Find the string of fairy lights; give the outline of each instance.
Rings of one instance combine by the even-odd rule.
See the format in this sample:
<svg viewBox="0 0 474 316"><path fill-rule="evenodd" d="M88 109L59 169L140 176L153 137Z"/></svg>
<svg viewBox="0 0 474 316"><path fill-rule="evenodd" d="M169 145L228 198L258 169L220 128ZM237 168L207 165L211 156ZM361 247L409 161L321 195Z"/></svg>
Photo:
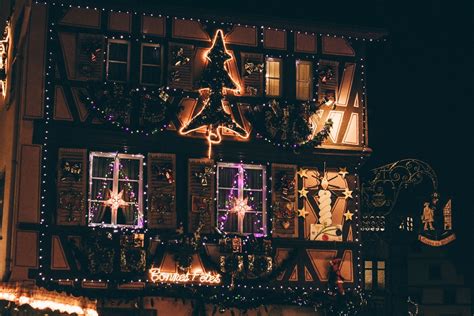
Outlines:
<svg viewBox="0 0 474 316"><path fill-rule="evenodd" d="M120 225L116 222L106 223L103 218L98 218L98 213L101 207L97 206L105 203L110 209L110 213L118 212L118 209L114 210L114 206L107 202L119 202L116 195L120 195L121 205L116 205L119 207L134 207L137 209L132 212L133 216L133 224L126 223L120 223L121 227L128 226L132 226L139 229L143 227L143 215L140 200L141 187L139 179L142 175L141 168L137 171L136 179L130 179L129 172L124 171L124 166L121 158L130 160L131 161L136 160L139 164L144 157L141 155L130 155L123 157L117 153L112 154L104 153L94 153L90 155L92 164L93 158L101 159L99 158L110 159L106 173L102 176L95 176L99 179L94 179L94 175L90 175L89 187L92 195L93 187L93 181L98 180L102 182L101 189L97 190L97 195L90 199L89 216L90 220L88 224L101 227L115 226ZM118 168L118 188L113 189L116 165ZM135 192L132 182L136 182L138 186ZM120 187L120 183L124 183L125 187ZM125 196L129 201L123 200ZM112 183L112 188L108 187ZM91 172L95 168L91 168Z"/></svg>
<svg viewBox="0 0 474 316"><path fill-rule="evenodd" d="M40 232L39 245L39 270L38 274L42 281L61 282L110 282L110 280L102 279L76 278L56 279L46 274L45 264L46 262L44 240L49 237L50 224L47 219L50 207L48 201L50 200L47 182L52 177L53 169L49 163L49 140L50 126L53 116L54 91L53 87L52 76L55 57L50 44L56 40L55 23L51 22L48 28L48 49L45 78L46 84L45 91L44 131L42 147L40 224L42 228ZM357 291L361 290L363 268L361 264L362 250L359 227L360 212L359 205L360 189L358 185L358 174L368 151L365 137L367 132L366 120L366 79L364 59L360 57L360 79L363 93L359 96L362 109L362 141L363 147L359 161L354 168L355 174L354 186L356 191L355 198L355 223L357 234L354 242L358 244L357 257L358 278ZM292 291L296 290L307 291L317 291L325 294L329 294L328 290L320 286L290 286L250 285L237 283L235 287L240 288L260 290L270 290L274 291L281 290ZM229 290L229 285L218 285L196 284L191 283L184 286L194 288L209 288ZM318 72L319 62L313 64L313 78L315 101L318 97ZM356 40L371 41L374 39L345 37L332 34L303 33L322 36L331 36ZM187 98L193 98L190 93L166 87L165 91L178 94ZM160 284L154 284L153 288L174 288L178 286L169 282ZM155 133L137 130L131 130L124 126L119 126L125 131L132 134L143 133L147 135ZM277 55L281 58L285 57L293 57L315 59L314 55L301 56L300 54ZM67 5L48 1L46 2L35 2L56 6L82 8L78 6ZM123 279L122 282L151 282L146 278L139 278L133 279ZM124 232L133 232L140 231L147 233L145 216L145 228L141 230L125 228L119 228ZM267 185L265 199L261 202L268 205L267 197L272 195L271 186ZM206 243L217 242L217 237L206 236L202 239ZM231 26L240 24L203 20L207 23L211 23ZM145 210L148 210L148 197L146 193L147 186L145 184L143 192L146 204ZM231 295L229 291L224 291L219 295L224 296ZM263 42L263 30L268 28L261 26L261 39ZM154 16L154 13L141 13L145 16ZM258 301L260 297L249 297L253 301ZM105 11L105 8L90 8L91 9ZM160 131L164 130L169 126L161 126ZM268 216L271 224L273 220L272 216ZM122 12L110 9L109 12ZM248 237L243 239L244 243L248 241ZM139 15L138 11L132 14ZM145 161L142 166L147 166ZM269 205L270 211L273 205ZM161 245L166 244L162 240ZM244 25L246 27L257 27ZM139 40L147 39L144 37ZM217 164L213 167L218 168ZM89 7L82 7L88 9ZM129 11L122 11L128 13Z"/></svg>
<svg viewBox="0 0 474 316"><path fill-rule="evenodd" d="M308 35L315 35L331 37L366 42L373 42L386 41L386 37L376 38L360 36L345 35L337 33L323 32L316 32L300 30L296 30L287 28L277 28L272 26L264 25L259 26L241 23L237 23L228 21L216 20L212 20L205 18L197 18L190 16L174 16L163 14L158 14L151 12L142 12L131 10L123 10L103 7L84 5L75 5L62 2L57 2L53 0L47 1L35 1L36 4L42 4L56 6L64 8L69 8L84 9L98 11L104 11L154 17L178 20L188 20L200 22L210 23L223 26L240 26L252 28L258 28L263 32L264 30L285 31L293 33Z"/></svg>

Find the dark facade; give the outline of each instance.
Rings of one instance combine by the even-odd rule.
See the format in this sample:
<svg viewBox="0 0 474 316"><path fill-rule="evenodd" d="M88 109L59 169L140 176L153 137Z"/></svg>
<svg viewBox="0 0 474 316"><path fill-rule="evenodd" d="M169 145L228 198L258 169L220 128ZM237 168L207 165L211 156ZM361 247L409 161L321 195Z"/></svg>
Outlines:
<svg viewBox="0 0 474 316"><path fill-rule="evenodd" d="M112 314L136 304L120 302L120 297L140 297L139 305L151 313L175 309L174 300L159 297L178 297L202 302L200 306L182 305L181 310L212 310L212 306L255 308L265 303L286 316L298 309L311 314L318 305L321 312L356 299L363 285L360 226L360 191L359 168L371 152L368 142L365 61L366 45L384 36L380 31L341 28L270 20L254 23L245 18L220 18L144 8L17 2L10 21L0 129L3 138L0 166L4 172L4 188L0 272L8 282L25 282L82 296L99 297Z"/></svg>

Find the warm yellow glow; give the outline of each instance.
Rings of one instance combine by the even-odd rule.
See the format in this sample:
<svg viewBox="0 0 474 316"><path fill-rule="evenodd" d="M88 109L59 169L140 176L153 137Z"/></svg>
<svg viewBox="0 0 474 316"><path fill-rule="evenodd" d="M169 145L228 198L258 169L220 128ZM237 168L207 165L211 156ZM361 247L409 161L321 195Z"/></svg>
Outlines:
<svg viewBox="0 0 474 316"><path fill-rule="evenodd" d="M195 269L190 272L185 273L169 272L164 272L159 268L150 268L149 273L150 281L156 283L189 283L212 284L218 284L221 282L221 278L220 274L205 273L200 269Z"/></svg>
<svg viewBox="0 0 474 316"><path fill-rule="evenodd" d="M56 292L52 292L36 287L23 287L18 284L0 284L0 300L5 300L13 302L19 305L29 304L32 308L42 310L49 309L53 311L58 311L62 313L75 314L82 316L98 316L96 309L96 302L82 297L76 297L69 295Z"/></svg>
<svg viewBox="0 0 474 316"><path fill-rule="evenodd" d="M212 154L212 145L221 143L222 139L222 131L225 130L233 132L235 131L224 126L219 126L213 131L212 125L206 126L206 137L208 144L208 158L210 158ZM229 64L234 58L232 54L226 49L224 40L224 51L232 58L225 61L225 66L230 78L237 88L235 89L223 88L225 93L228 90L234 91L235 93L239 93L241 90L241 86L239 82L231 75ZM203 112L206 107L207 103L209 100L208 98L200 111L181 127L179 131L180 135L186 135L196 131L203 128L203 126L198 127L184 132L184 130L188 125L191 122ZM224 39L224 33L222 29L218 29L215 34L212 43L211 47L205 52L204 57L205 61L209 61L208 56L209 51L213 48L220 32L223 39ZM247 130L245 135L240 135L235 132L236 136L242 139L248 139L250 135ZM209 92L209 88L203 88L198 90L201 96ZM241 129L246 130L242 127L232 118L233 123Z"/></svg>
<svg viewBox="0 0 474 316"><path fill-rule="evenodd" d="M231 207L230 212L233 213L237 213L238 217L243 219L248 211L251 211L252 209L248 204L248 197L244 198L240 198L234 197L232 209Z"/></svg>

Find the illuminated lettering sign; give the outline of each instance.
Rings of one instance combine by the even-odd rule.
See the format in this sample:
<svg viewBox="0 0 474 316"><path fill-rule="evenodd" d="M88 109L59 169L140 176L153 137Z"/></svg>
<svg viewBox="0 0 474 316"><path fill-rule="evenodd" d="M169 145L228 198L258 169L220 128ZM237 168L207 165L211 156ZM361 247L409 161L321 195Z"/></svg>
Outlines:
<svg viewBox="0 0 474 316"><path fill-rule="evenodd" d="M158 268L151 268L149 271L150 280L155 283L190 283L213 284L219 284L221 281L221 276L218 274L205 273L201 271L190 272L184 273L179 273L163 272Z"/></svg>

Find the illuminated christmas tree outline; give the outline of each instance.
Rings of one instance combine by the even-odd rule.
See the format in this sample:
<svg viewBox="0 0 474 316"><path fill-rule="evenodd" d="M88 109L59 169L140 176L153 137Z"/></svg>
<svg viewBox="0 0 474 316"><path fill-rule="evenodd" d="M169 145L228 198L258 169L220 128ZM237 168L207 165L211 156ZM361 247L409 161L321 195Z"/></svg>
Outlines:
<svg viewBox="0 0 474 316"><path fill-rule="evenodd" d="M211 157L212 144L219 144L222 140L222 130L225 129L235 133L238 137L245 139L249 137L249 133L234 120L231 115L224 110L223 103L225 99L224 90L229 90L240 91L240 86L230 75L228 69L227 62L233 58L231 54L226 50L223 31L218 29L213 39L211 47L206 54L207 65L201 77L199 91L202 96L207 94L202 109L179 130L180 134L185 135L202 128L206 126L206 136L208 143L208 157Z"/></svg>

